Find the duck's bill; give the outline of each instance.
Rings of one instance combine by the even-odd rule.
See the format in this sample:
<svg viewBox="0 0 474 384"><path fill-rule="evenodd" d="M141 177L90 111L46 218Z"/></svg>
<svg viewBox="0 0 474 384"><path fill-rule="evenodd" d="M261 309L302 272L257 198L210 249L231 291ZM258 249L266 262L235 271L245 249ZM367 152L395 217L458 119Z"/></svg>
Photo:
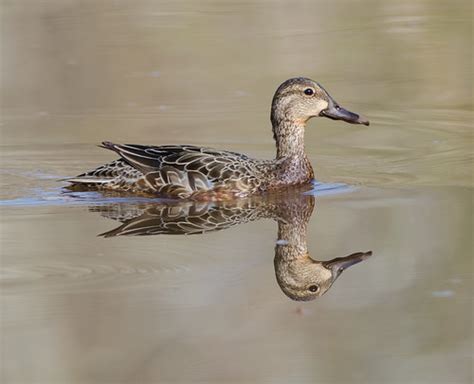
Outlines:
<svg viewBox="0 0 474 384"><path fill-rule="evenodd" d="M332 271L335 279L346 269L358 263L359 263L368 258L372 255L372 251L366 252L357 252L345 257L341 257L330 260L323 263L324 266Z"/></svg>
<svg viewBox="0 0 474 384"><path fill-rule="evenodd" d="M367 126L370 124L368 120L362 116L355 113L349 111L341 107L335 102L329 104L328 108L322 111L321 111L320 115L334 120L342 120L352 124L362 124Z"/></svg>

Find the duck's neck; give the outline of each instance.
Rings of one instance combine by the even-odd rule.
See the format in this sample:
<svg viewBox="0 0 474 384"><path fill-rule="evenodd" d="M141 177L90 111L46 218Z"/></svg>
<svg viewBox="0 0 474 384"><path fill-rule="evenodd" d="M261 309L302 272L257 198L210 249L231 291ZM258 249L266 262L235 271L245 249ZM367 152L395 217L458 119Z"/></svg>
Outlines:
<svg viewBox="0 0 474 384"><path fill-rule="evenodd" d="M305 152L304 141L305 122L295 121L283 119L276 119L272 118L273 132L276 143L277 151L277 159L288 157L298 158L302 159L306 158Z"/></svg>

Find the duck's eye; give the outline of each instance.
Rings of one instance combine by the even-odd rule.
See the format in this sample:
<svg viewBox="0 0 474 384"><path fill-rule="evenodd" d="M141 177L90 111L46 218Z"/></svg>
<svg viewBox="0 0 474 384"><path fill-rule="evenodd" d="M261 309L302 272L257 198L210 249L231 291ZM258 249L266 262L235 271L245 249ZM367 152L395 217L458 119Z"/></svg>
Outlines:
<svg viewBox="0 0 474 384"><path fill-rule="evenodd" d="M312 96L314 94L314 90L312 88L308 88L304 90L305 95L310 96Z"/></svg>
<svg viewBox="0 0 474 384"><path fill-rule="evenodd" d="M308 290L313 293L316 293L319 289L320 288L316 285L313 285L309 286Z"/></svg>

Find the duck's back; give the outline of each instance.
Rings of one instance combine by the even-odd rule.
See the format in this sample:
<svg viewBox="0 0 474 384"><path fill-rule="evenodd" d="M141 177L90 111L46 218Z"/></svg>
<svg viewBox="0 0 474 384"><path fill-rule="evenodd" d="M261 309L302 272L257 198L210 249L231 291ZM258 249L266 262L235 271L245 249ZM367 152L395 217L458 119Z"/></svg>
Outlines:
<svg viewBox="0 0 474 384"><path fill-rule="evenodd" d="M172 145L156 146L134 145L120 145L107 142L103 142L102 147L115 151L120 155L119 159L73 178L68 180L75 186L85 186L89 188L120 191L152 193L162 197L170 197L183 198L205 196L209 198L220 198L242 196L256 192L261 185L263 173L262 162L238 153L188 145Z"/></svg>

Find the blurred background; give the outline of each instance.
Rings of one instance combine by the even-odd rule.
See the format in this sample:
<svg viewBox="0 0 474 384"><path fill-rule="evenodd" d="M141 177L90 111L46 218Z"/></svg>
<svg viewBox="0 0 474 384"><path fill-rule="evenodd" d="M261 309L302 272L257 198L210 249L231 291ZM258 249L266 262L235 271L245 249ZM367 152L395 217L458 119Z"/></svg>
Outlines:
<svg viewBox="0 0 474 384"><path fill-rule="evenodd" d="M270 382L275 383L472 383L472 138L472 2L468 0L213 1L109 0L1 0L1 189L1 378L4 383ZM289 301L277 288L272 263L276 226L273 221L262 221L199 237L96 238L97 234L113 228L115 224L62 197L57 179L73 176L114 158L114 154L94 146L104 140L142 144L188 143L238 151L265 159L275 156L269 116L272 95L281 82L296 75L317 79L342 106L369 117L371 127L353 126L325 119L312 119L306 133L306 148L320 182L343 182L355 188L353 193L318 197L308 236L310 254L322 260L372 248L374 257L346 272L328 294L315 302L300 304Z"/></svg>
<svg viewBox="0 0 474 384"><path fill-rule="evenodd" d="M228 148L271 157L274 153L269 121L270 102L276 87L287 78L303 75L321 82L341 105L368 116L374 127L364 129L322 119L315 119L307 131L307 149L311 158L323 161L325 155L343 158L354 153L353 166L334 167L337 160L325 162L317 174L326 181L336 174L345 181L368 183L410 181L426 184L470 183L469 155L459 151L472 145L472 17L470 1L277 1L156 1L2 0L2 144L7 145L57 145L56 151L67 146L85 144L80 167L66 172L69 176L82 169L91 156L111 156L89 146L103 140L153 144L186 142ZM360 169L369 169L369 174L361 174Z"/></svg>

